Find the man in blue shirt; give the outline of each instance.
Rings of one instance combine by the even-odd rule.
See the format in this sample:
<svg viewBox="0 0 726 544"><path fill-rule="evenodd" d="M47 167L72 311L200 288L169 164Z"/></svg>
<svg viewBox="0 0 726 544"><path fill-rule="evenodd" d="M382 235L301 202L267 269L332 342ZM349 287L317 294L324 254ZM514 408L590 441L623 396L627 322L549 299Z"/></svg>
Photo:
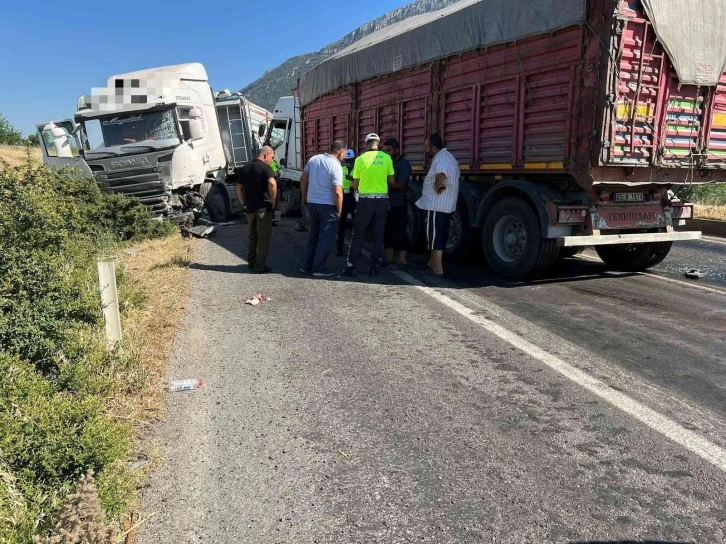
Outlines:
<svg viewBox="0 0 726 544"><path fill-rule="evenodd" d="M403 266L407 265L407 252L409 243L407 230L408 222L408 185L411 179L412 169L409 161L401 155L399 142L395 139L387 139L383 145L383 151L390 155L393 161L395 182L389 184L388 190L390 207L387 218L384 241L389 263L394 263Z"/></svg>
<svg viewBox="0 0 726 544"><path fill-rule="evenodd" d="M343 173L341 161L344 157L347 146L343 141L335 140L328 152L319 154L311 158L305 167L300 181L303 205L307 206L309 217L309 235L305 251L304 260L301 272L318 277L328 277L334 275L325 265L334 245L343 203Z"/></svg>

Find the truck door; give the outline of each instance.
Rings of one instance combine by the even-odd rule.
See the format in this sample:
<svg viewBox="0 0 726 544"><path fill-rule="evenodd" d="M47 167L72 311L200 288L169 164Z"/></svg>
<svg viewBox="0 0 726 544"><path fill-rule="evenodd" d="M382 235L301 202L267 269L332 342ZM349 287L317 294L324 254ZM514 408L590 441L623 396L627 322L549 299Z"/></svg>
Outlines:
<svg viewBox="0 0 726 544"><path fill-rule="evenodd" d="M44 164L56 167L70 166L78 168L84 176L92 176L91 170L80 153L81 146L79 132L75 130L77 125L71 118L62 120L43 123L37 125L38 135Z"/></svg>

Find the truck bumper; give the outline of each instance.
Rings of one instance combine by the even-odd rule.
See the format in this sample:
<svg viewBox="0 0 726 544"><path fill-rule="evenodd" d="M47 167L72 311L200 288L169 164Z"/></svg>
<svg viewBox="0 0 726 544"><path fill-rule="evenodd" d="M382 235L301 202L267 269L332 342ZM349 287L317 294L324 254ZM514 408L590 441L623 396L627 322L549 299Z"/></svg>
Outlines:
<svg viewBox="0 0 726 544"><path fill-rule="evenodd" d="M702 232L698 231L686 231L684 232L671 232L649 233L602 235L580 236L563 236L557 238L559 247L574 247L621 244L662 242L669 242L702 239Z"/></svg>

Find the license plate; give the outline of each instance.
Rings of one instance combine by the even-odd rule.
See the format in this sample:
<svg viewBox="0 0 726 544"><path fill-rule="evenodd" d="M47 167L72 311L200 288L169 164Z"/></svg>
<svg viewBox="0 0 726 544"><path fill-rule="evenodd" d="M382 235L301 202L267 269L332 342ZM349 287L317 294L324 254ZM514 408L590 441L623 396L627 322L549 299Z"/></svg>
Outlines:
<svg viewBox="0 0 726 544"><path fill-rule="evenodd" d="M615 193L615 202L644 202L644 193Z"/></svg>

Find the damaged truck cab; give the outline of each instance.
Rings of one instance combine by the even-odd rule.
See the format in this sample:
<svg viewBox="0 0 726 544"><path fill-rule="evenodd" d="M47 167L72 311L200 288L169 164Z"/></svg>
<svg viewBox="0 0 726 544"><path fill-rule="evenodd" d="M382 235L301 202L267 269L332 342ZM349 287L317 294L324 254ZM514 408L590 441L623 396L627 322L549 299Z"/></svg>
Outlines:
<svg viewBox="0 0 726 544"><path fill-rule="evenodd" d="M221 105L225 113L224 124L218 119L217 104L204 67L198 62L150 69L112 76L105 87L93 89L92 94L79 97L76 115L71 119L38 125L44 162L56 165L72 164L93 175L102 190L138 198L156 216L183 222L195 215L206 215L214 221L223 221L230 215L241 210L232 182L236 155L246 160L259 149L259 138L250 132L250 125L237 98L231 108L229 101ZM262 110L261 118L271 117L270 113Z"/></svg>

